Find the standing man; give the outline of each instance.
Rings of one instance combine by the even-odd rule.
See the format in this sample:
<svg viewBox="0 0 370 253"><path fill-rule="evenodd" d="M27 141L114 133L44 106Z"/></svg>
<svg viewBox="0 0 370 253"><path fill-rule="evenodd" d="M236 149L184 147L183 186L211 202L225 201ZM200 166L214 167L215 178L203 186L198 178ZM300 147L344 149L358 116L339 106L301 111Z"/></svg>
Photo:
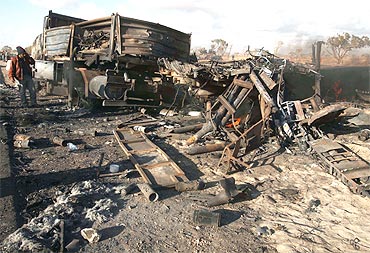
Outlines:
<svg viewBox="0 0 370 253"><path fill-rule="evenodd" d="M10 68L8 72L9 79L15 84L15 79L19 81L20 85L20 92L22 107L27 107L26 89L28 89L30 96L30 103L31 107L37 107L36 98L36 92L34 83L32 77L32 69L30 65L34 65L35 63L34 59L24 50L21 46L16 47L17 52L17 56L11 58Z"/></svg>

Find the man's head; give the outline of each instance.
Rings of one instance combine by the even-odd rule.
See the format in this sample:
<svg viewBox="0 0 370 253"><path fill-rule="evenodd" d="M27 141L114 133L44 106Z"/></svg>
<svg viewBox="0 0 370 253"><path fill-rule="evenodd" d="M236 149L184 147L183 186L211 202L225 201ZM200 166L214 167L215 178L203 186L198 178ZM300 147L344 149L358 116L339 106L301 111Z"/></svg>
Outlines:
<svg viewBox="0 0 370 253"><path fill-rule="evenodd" d="M18 56L23 57L27 54L24 48L23 48L19 46L16 47L16 48Z"/></svg>

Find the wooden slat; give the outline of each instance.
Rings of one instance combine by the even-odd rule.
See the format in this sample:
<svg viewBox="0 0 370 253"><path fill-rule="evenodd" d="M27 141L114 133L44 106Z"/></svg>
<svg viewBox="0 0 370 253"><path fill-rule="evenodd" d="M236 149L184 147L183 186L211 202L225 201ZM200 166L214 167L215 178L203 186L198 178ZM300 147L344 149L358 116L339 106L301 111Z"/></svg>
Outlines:
<svg viewBox="0 0 370 253"><path fill-rule="evenodd" d="M234 114L236 111L234 107L233 109L233 105L232 107L225 98L221 95L218 98L219 102L227 109L230 114Z"/></svg>
<svg viewBox="0 0 370 253"><path fill-rule="evenodd" d="M146 141L142 138L138 138L134 139L126 140L121 140L121 142L125 144L136 143L140 142L144 142Z"/></svg>
<svg viewBox="0 0 370 253"><path fill-rule="evenodd" d="M257 89L265 101L270 107L274 107L276 106L270 95L267 92L262 83L259 79L257 75L253 70L250 75L250 78Z"/></svg>
<svg viewBox="0 0 370 253"><path fill-rule="evenodd" d="M160 167L169 166L173 163L170 161L167 161L158 163L154 164L146 165L141 165L142 167L146 169L150 169Z"/></svg>
<svg viewBox="0 0 370 253"><path fill-rule="evenodd" d="M352 179L361 178L369 177L370 175L370 168L368 167L364 168L358 169L343 171L342 173L347 177Z"/></svg>
<svg viewBox="0 0 370 253"><path fill-rule="evenodd" d="M129 150L130 153L133 154L137 155L142 154L149 153L153 152L157 150L156 148L150 148L152 149L138 150Z"/></svg>
<svg viewBox="0 0 370 253"><path fill-rule="evenodd" d="M253 88L253 83L248 81L245 81L238 79L235 78L233 81L235 84L239 86L244 88L251 89Z"/></svg>
<svg viewBox="0 0 370 253"><path fill-rule="evenodd" d="M298 118L297 116L298 121L299 120L301 120L305 119L304 113L302 108L301 103L300 101L294 101L294 105L296 109L297 113Z"/></svg>
<svg viewBox="0 0 370 253"><path fill-rule="evenodd" d="M263 70L259 75L264 83L265 83L267 87L271 90L276 86L276 84Z"/></svg>
<svg viewBox="0 0 370 253"><path fill-rule="evenodd" d="M352 162L350 161L355 161L357 160L352 157L340 157L338 158L332 158L334 159L328 161L332 162L336 162L338 163L344 161Z"/></svg>

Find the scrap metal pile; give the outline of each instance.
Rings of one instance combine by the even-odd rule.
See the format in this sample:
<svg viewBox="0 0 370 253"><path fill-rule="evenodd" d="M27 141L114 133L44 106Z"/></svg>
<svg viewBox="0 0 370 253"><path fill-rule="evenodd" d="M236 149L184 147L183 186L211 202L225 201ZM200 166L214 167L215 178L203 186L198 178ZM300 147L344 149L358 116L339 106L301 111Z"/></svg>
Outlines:
<svg viewBox="0 0 370 253"><path fill-rule="evenodd" d="M207 97L215 95L220 95L233 81L234 77L249 74L251 69L254 68L259 69L264 77L268 76L273 79L276 84L280 83L282 85L284 84L285 80L279 80L282 76L282 71L295 73L312 76L319 75L311 65L306 65L294 63L287 60L275 56L266 51L261 50L257 56L251 55L251 57L247 59L234 61L208 61L186 62L165 58L158 59L159 73L164 77L173 79L173 83L188 84L190 87L192 95L199 97ZM271 81L269 85L273 85Z"/></svg>
<svg viewBox="0 0 370 253"><path fill-rule="evenodd" d="M81 50L93 49L101 47L106 49L109 45L109 33L102 31L85 31L82 37L79 33L78 38L79 43L78 44Z"/></svg>
<svg viewBox="0 0 370 253"><path fill-rule="evenodd" d="M176 73L179 80L187 82L191 79L198 84L199 89L206 87L227 87L223 93L219 95L214 103L207 102L205 117L206 122L202 125L186 126L188 130L199 130L187 140L188 154L197 154L223 150L222 156L219 162L219 167L226 168L224 172L228 173L233 169L249 168L258 148L270 137L276 137L281 147L289 151L293 147L298 147L302 152L315 154L323 163L328 172L336 177L349 186L352 191L364 195L369 195L370 187L368 183L370 175L370 167L368 163L342 145L327 138L325 134L319 127L339 119L347 106L342 104L325 105L317 94L302 100L286 100L287 89L283 74L292 70L307 74L320 75L314 70L306 67L293 64L284 59L263 52L259 56L255 56L247 60L221 64L212 62L211 65L201 64L194 65L161 59L161 63L166 69ZM247 161L245 156L253 151L254 152Z"/></svg>

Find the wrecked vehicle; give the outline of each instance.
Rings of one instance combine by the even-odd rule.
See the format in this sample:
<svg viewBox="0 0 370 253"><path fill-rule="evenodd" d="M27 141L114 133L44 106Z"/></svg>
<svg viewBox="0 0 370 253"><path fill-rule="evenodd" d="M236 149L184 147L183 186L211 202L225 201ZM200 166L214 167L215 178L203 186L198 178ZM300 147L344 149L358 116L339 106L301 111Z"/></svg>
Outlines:
<svg viewBox="0 0 370 253"><path fill-rule="evenodd" d="M107 17L90 20L85 20L50 12L44 19L43 33L37 37L32 47L32 54L36 61L36 67L35 78L41 85L46 87L46 93L51 94L68 96L68 102L69 106L83 102L97 101L104 106L126 106L135 105L156 106L167 103L171 103L175 100L184 100L187 93L193 96L205 98L218 96L230 86L234 77L247 72L250 67L249 60L196 62L190 54L191 35L173 29L162 25L135 19L123 17L117 14ZM307 84L312 81L312 76L297 74L295 65L295 70L285 74L285 79L293 79L288 84L299 78L299 83ZM307 98L312 91L310 85L302 85L288 90L296 96L303 92ZM252 56L259 65L268 64L269 58L263 55ZM274 58L270 53L269 57Z"/></svg>
<svg viewBox="0 0 370 253"><path fill-rule="evenodd" d="M98 100L105 106L119 106L141 104L156 106L167 99L173 98L172 90L167 88L158 72L157 59L162 57L184 61L189 61L190 43L190 35L162 25L126 17L115 14L111 16L90 20L84 20L50 12L44 19L43 33L35 40L32 53L36 61L36 68L35 79L46 86L47 93L59 95L68 95L69 106L79 100ZM166 83L171 83L171 80L165 80Z"/></svg>
<svg viewBox="0 0 370 253"><path fill-rule="evenodd" d="M217 151L223 151L218 167L226 167L225 173L229 173L233 169L251 168L254 157L253 153L248 161L244 159L247 154L257 151L269 137L275 137L283 150L291 152L290 148L296 146L303 152L313 155L319 159L329 173L335 176L348 186L353 192L369 196L370 188L368 183L370 175L370 164L339 143L329 139L321 128L324 125L339 119L348 105L341 103L326 105L319 95L320 80L321 76L317 69L295 64L265 52L264 54L247 59L244 63L242 69L238 69L225 91L217 97L216 102L212 104L208 103L205 114L205 123L201 126L188 126L188 130L199 130L185 142L189 145L188 154L192 155ZM307 86L311 89L312 96L302 99L302 94L294 94L294 89L290 90L289 82L285 80L286 74L293 70L296 74L300 72L310 77L316 84ZM163 61L168 68L181 73L177 62ZM194 74L194 68L186 67L182 74L188 77L198 77L198 74ZM213 78L219 80L214 72L208 71ZM222 72L218 71L219 77Z"/></svg>

